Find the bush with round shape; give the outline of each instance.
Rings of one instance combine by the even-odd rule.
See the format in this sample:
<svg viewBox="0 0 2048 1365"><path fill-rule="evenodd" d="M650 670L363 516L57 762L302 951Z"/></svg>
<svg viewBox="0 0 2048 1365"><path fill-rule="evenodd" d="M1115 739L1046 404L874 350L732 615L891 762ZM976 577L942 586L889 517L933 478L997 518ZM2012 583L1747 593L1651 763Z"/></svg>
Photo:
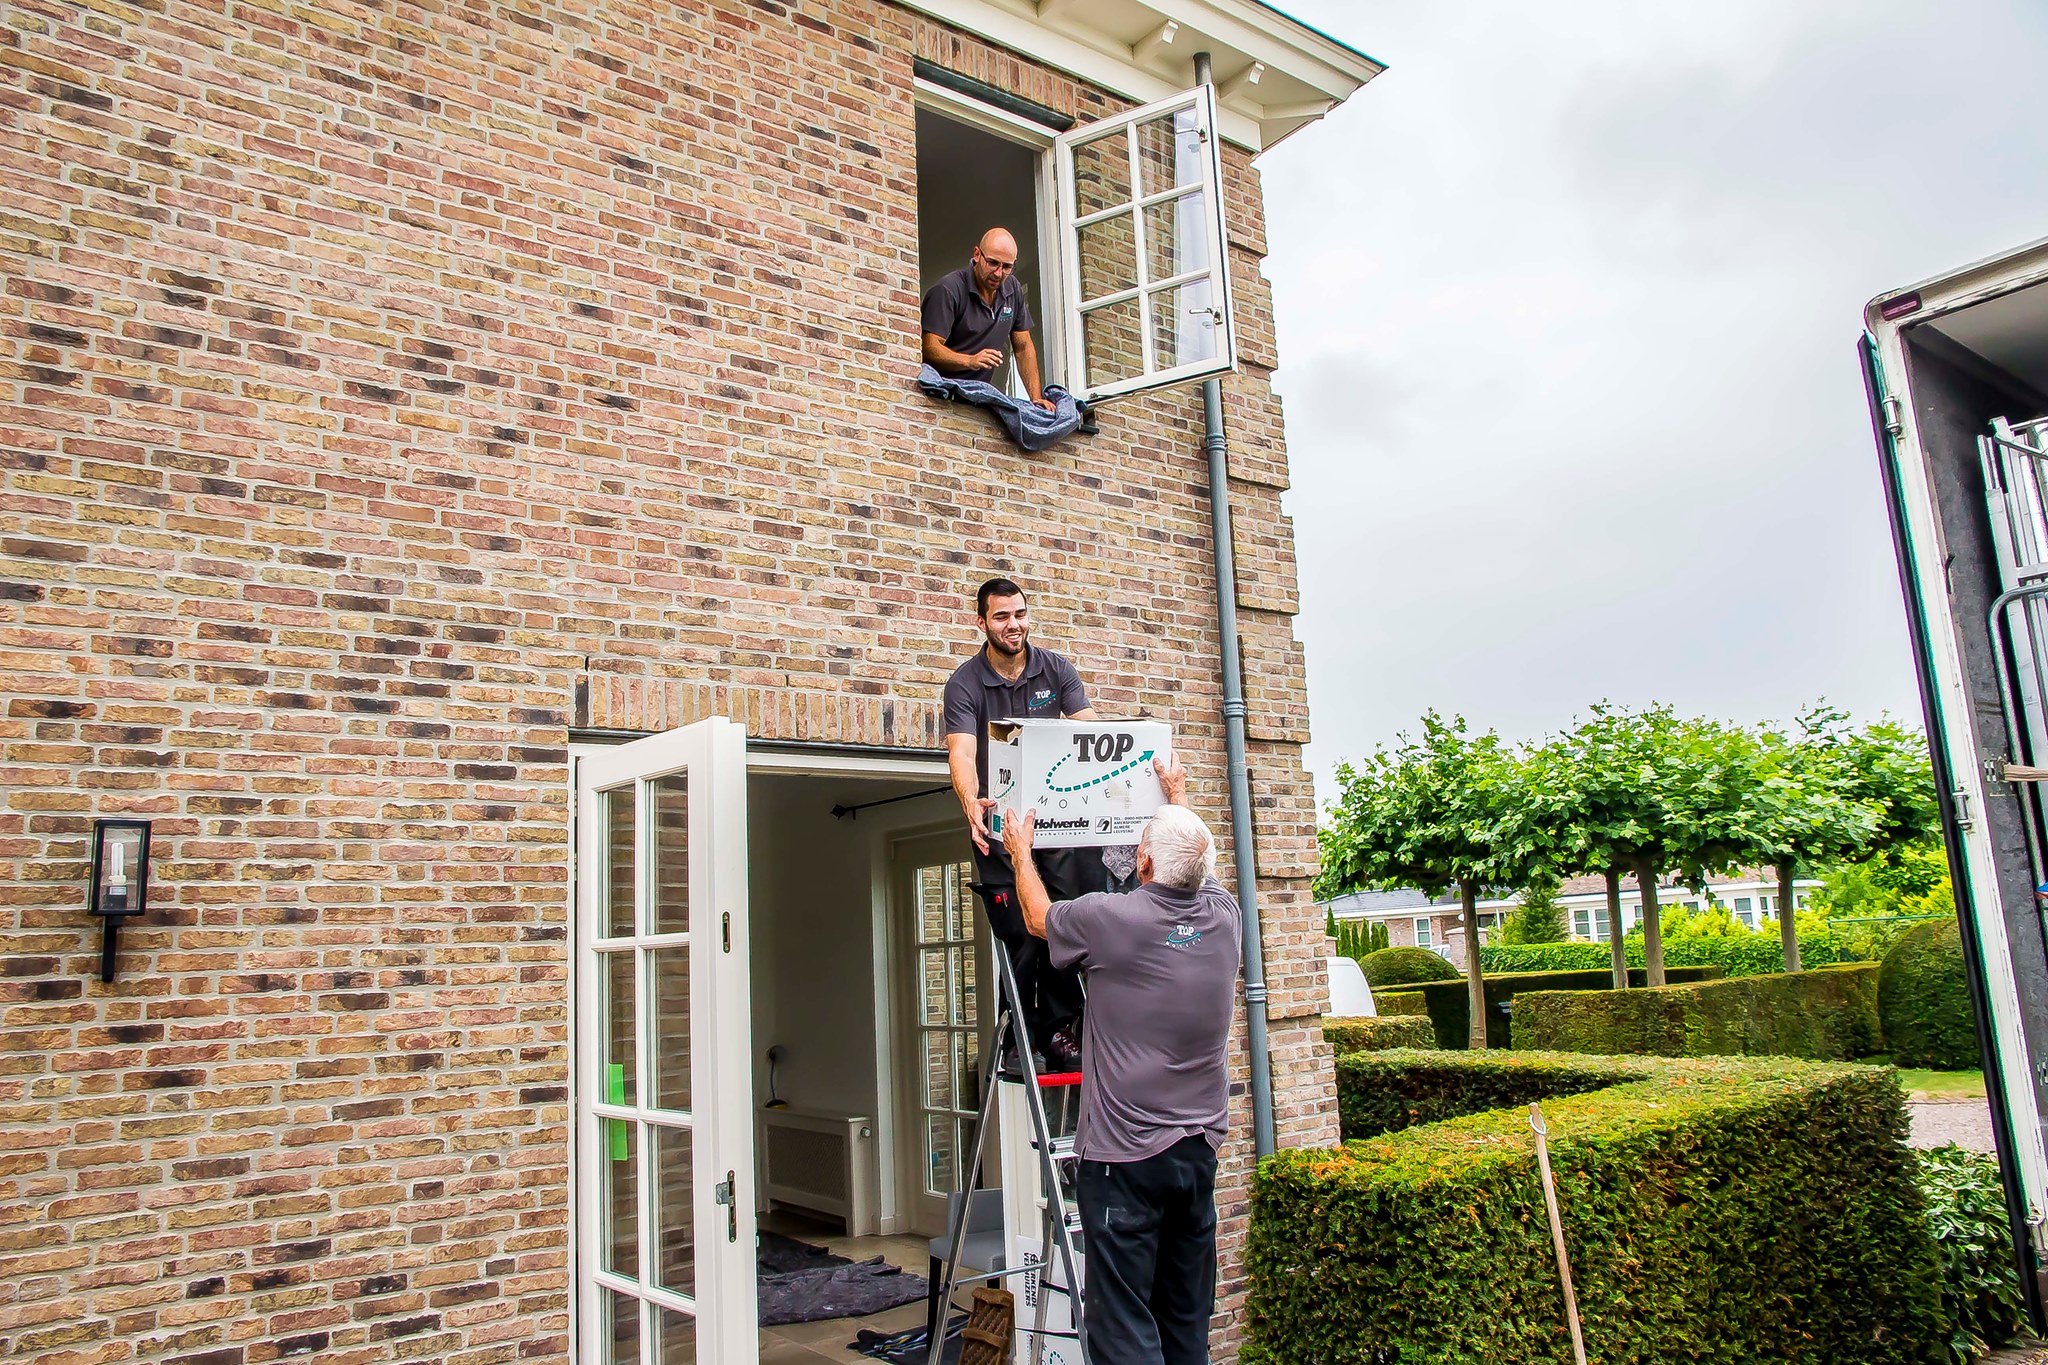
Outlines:
<svg viewBox="0 0 2048 1365"><path fill-rule="evenodd" d="M1460 973L1450 963L1430 950L1417 947L1392 947L1368 954L1361 961L1361 968L1370 986L1377 990L1383 987L1395 987L1421 982L1459 979Z"/></svg>
<svg viewBox="0 0 2048 1365"><path fill-rule="evenodd" d="M1966 1070L1980 1065L1973 1009L1969 994L1958 925L1950 918L1920 924L1901 938L1884 957L1879 979L1878 1002L1885 1042L1894 1064L1904 1067Z"/></svg>

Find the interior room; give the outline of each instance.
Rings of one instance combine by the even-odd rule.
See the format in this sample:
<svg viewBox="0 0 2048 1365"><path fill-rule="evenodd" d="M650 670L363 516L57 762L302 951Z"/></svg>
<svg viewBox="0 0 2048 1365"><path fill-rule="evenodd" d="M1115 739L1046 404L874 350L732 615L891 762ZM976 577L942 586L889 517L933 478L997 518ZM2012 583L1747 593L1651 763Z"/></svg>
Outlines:
<svg viewBox="0 0 2048 1365"><path fill-rule="evenodd" d="M969 888L969 846L951 790L941 782L755 772L749 778L750 921L763 1363L866 1360L847 1346L862 1329L887 1335L926 1324L929 1238L943 1234L946 1202L978 1097L983 933Z"/></svg>

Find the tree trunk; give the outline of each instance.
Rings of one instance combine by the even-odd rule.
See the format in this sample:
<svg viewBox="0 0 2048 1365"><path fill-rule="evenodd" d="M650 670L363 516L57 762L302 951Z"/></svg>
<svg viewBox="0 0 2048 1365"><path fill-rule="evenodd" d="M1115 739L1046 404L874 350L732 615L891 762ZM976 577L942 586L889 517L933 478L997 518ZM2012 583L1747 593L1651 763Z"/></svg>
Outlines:
<svg viewBox="0 0 2048 1365"><path fill-rule="evenodd" d="M1666 984L1657 894L1655 869L1646 859L1637 863L1636 878L1640 894L1647 984L1652 987L1660 987Z"/></svg>
<svg viewBox="0 0 2048 1365"><path fill-rule="evenodd" d="M1469 881L1461 881L1460 886L1465 925L1469 1023L1468 1045L1471 1050L1484 1050L1488 1047L1483 977L1480 961L1481 940L1476 911L1476 885Z"/></svg>
<svg viewBox="0 0 2048 1365"><path fill-rule="evenodd" d="M1628 986L1628 972L1620 905L1620 870L1611 866L1605 873L1610 950L1614 989L1625 990Z"/></svg>
<svg viewBox="0 0 2048 1365"><path fill-rule="evenodd" d="M1778 864L1778 911L1785 972L1797 972L1802 970L1796 932L1793 887L1796 865L1792 860L1788 859Z"/></svg>

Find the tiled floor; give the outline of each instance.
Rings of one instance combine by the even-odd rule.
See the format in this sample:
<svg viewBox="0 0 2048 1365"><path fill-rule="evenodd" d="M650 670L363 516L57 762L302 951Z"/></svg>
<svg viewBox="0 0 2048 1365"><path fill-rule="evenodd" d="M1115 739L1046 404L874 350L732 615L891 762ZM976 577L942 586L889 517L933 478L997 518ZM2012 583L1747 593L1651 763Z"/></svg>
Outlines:
<svg viewBox="0 0 2048 1365"><path fill-rule="evenodd" d="M922 1299L882 1313L860 1318L843 1318L760 1329L761 1365L816 1365L817 1361L874 1363L847 1347L862 1328L888 1334L925 1323L926 1302ZM839 1234L835 1225L817 1223L778 1210L763 1219L761 1226L819 1246L858 1262L882 1254L892 1263L922 1277L928 1270L928 1238L905 1236L849 1238Z"/></svg>

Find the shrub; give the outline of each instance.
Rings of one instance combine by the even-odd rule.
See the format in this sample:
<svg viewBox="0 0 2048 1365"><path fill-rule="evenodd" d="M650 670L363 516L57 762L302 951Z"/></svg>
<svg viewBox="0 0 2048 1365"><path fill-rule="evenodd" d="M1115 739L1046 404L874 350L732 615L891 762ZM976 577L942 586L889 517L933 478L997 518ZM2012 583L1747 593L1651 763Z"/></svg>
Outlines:
<svg viewBox="0 0 2048 1365"><path fill-rule="evenodd" d="M1379 1017L1326 1017L1323 1021L1323 1034L1338 1054L1377 1051L1395 1048L1431 1048L1434 1044L1434 1034L1428 1018L1411 1015L1388 1015Z"/></svg>
<svg viewBox="0 0 2048 1365"><path fill-rule="evenodd" d="M1815 1365L1921 1365L1942 1337L1937 1267L1907 1149L1904 1100L1890 1071L1776 1059L1667 1060L1482 1053L1380 1053L1349 1055L1339 1063L1340 1093L1353 1099L1347 1137L1368 1110L1383 1131L1335 1150L1285 1149L1261 1163L1253 1185L1246 1365L1420 1365L1434 1361L1564 1365L1572 1356L1526 1110L1478 1107L1543 1099L1563 1223L1590 1359L1608 1362L1765 1361ZM1389 1132L1389 1115L1417 1126Z"/></svg>
<svg viewBox="0 0 2048 1365"><path fill-rule="evenodd" d="M1732 937L1690 936L1665 940L1666 969L1677 966L1718 966L1729 977L1783 972L1782 946L1774 929ZM1605 944L1576 942L1552 944L1482 946L1480 963L1484 972L1507 972L1598 969L1610 964L1610 948ZM1847 953L1838 934L1824 931L1799 934L1803 967L1823 966L1847 960ZM1630 931L1624 942L1626 959L1633 968L1645 965L1640 929Z"/></svg>
<svg viewBox="0 0 2048 1365"><path fill-rule="evenodd" d="M1336 921L1332 915L1331 920L1333 927L1329 936L1336 938L1336 954L1362 962L1370 953L1388 948L1388 931L1384 924L1371 921Z"/></svg>
<svg viewBox="0 0 2048 1365"><path fill-rule="evenodd" d="M1842 1061L1882 1052L1885 1038L1879 1022L1876 964L1857 963L1790 974L1763 975L1631 991L1555 991L1525 994L1518 1000L1511 1029L1514 1047L1592 1053L1666 1056L1775 1055Z"/></svg>
<svg viewBox="0 0 2048 1365"><path fill-rule="evenodd" d="M1882 959L1878 1002L1887 1043L1897 1066L1966 1070L1980 1065L1973 1008L1970 1000L1958 925L1953 919L1926 922L1904 935Z"/></svg>
<svg viewBox="0 0 2048 1365"><path fill-rule="evenodd" d="M1361 968L1370 986L1377 990L1383 986L1401 986L1419 982L1460 979L1460 972L1444 959L1428 949L1416 947L1393 947L1370 953L1361 962Z"/></svg>
<svg viewBox="0 0 2048 1365"><path fill-rule="evenodd" d="M1919 1153L1919 1184L1927 1206L1927 1223L1941 1262L1943 1303L1949 1322L1948 1355L1952 1365L1963 1365L2014 1338L2025 1325L2022 1291L2014 1260L2010 1228L1996 1159L1950 1145Z"/></svg>
<svg viewBox="0 0 2048 1365"><path fill-rule="evenodd" d="M1487 1011L1487 1047L1504 1049L1511 1045L1507 1004L1524 991L1603 990L1612 987L1610 970L1573 972L1505 973L1484 978L1484 988ZM1464 1048L1469 1046L1469 987L1461 977L1453 982L1425 982L1407 988L1422 997L1435 1028L1437 1047ZM1720 969L1713 967L1671 968L1668 975L1678 981L1696 981L1717 977ZM1646 984L1645 973L1639 968L1630 972L1631 985L1639 987Z"/></svg>
<svg viewBox="0 0 2048 1365"><path fill-rule="evenodd" d="M1428 1012L1427 1000L1419 991L1410 989L1389 992L1383 995L1375 992L1374 999L1375 1006L1381 1016L1420 1016L1427 1020Z"/></svg>

